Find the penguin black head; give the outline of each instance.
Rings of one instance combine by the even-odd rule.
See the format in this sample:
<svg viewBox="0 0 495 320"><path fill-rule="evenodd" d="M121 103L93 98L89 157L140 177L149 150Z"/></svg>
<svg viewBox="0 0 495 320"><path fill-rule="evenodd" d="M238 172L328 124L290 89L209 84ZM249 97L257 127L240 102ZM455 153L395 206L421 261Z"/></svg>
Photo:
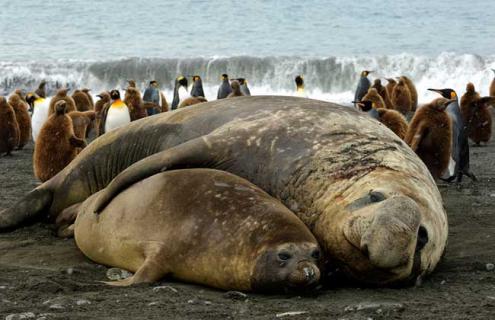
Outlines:
<svg viewBox="0 0 495 320"><path fill-rule="evenodd" d="M228 74L222 74L221 79L224 80L228 80L229 79Z"/></svg>
<svg viewBox="0 0 495 320"><path fill-rule="evenodd" d="M447 99L457 99L457 95L455 91L454 90L449 88L441 89L435 89L429 88L427 90L439 93L441 96Z"/></svg>
<svg viewBox="0 0 495 320"><path fill-rule="evenodd" d="M372 101L368 100L364 100L362 101L355 101L351 102L358 105L357 106L364 112L367 112L372 109L373 105Z"/></svg>
<svg viewBox="0 0 495 320"><path fill-rule="evenodd" d="M178 76L176 80L178 85L179 86L183 86L187 88L188 84L187 78L186 78L183 76Z"/></svg>
<svg viewBox="0 0 495 320"><path fill-rule="evenodd" d="M120 92L117 90L112 90L111 89L110 94L111 99L115 100L120 99Z"/></svg>
<svg viewBox="0 0 495 320"><path fill-rule="evenodd" d="M304 85L304 81L303 76L299 75L298 74L295 78L295 82L297 86L301 86Z"/></svg>
<svg viewBox="0 0 495 320"><path fill-rule="evenodd" d="M365 70L361 72L361 76L364 77L366 77L373 71Z"/></svg>
<svg viewBox="0 0 495 320"><path fill-rule="evenodd" d="M35 93L31 92L26 95L25 99L28 104L32 106L35 100L39 98L39 96Z"/></svg>
<svg viewBox="0 0 495 320"><path fill-rule="evenodd" d="M149 82L149 85L158 85L158 84L156 80L153 80Z"/></svg>

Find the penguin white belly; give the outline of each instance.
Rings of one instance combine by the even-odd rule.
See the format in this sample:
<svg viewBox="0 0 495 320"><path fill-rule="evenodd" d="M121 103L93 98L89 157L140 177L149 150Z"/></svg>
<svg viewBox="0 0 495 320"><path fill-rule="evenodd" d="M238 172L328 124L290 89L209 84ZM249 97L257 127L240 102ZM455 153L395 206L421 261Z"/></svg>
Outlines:
<svg viewBox="0 0 495 320"><path fill-rule="evenodd" d="M106 120L105 127L105 132L108 132L112 130L130 123L130 115L127 106L122 106L120 107L111 107L109 108Z"/></svg>
<svg viewBox="0 0 495 320"><path fill-rule="evenodd" d="M46 99L39 99L35 101L33 113L31 121L32 123L32 133L33 141L36 141L38 135L41 129L41 128L48 118L49 110L49 101Z"/></svg>
<svg viewBox="0 0 495 320"><path fill-rule="evenodd" d="M191 97L190 94L185 87L181 86L178 91L179 97L179 105L186 99Z"/></svg>
<svg viewBox="0 0 495 320"><path fill-rule="evenodd" d="M296 96L299 97L308 98L308 96L304 90L298 89L296 92Z"/></svg>

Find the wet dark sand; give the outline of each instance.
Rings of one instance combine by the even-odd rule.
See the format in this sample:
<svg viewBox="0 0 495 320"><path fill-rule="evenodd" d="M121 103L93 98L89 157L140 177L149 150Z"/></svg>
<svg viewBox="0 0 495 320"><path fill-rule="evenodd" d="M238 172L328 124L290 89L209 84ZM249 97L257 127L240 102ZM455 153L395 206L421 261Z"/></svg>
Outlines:
<svg viewBox="0 0 495 320"><path fill-rule="evenodd" d="M38 224L0 235L0 313L1 319L13 314L26 313L26 319L220 319L228 318L239 319L253 318L266 319L495 319L495 270L488 271L486 264L495 263L495 185L495 147L492 142L485 147L471 147L472 170L479 177L479 182L474 184L467 180L461 186L449 185L440 186L449 218L450 234L448 247L445 257L433 274L418 286L400 289L380 288L361 288L349 285L328 289L320 289L311 296L269 296L249 294L245 297L198 286L166 281L150 285L142 285L130 288L114 288L98 283L104 280L107 268L92 263L79 252L73 241L56 238L49 226ZM33 148L32 144L10 157L0 158L0 209L7 207L38 184L32 175L32 156ZM283 314L296 311L305 312L298 315Z"/></svg>

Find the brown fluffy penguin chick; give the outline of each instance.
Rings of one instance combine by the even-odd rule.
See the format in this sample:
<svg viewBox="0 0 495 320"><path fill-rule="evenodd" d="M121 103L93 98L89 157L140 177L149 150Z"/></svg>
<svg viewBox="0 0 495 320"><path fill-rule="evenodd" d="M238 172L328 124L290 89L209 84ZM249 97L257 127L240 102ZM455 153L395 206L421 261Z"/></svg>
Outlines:
<svg viewBox="0 0 495 320"><path fill-rule="evenodd" d="M76 111L76 106L73 98L72 97L67 95L67 92L70 90L65 88L57 91L57 94L50 100L49 111L49 115L55 113L55 104L59 101L65 101L67 105L66 107L67 109L67 113L69 112Z"/></svg>
<svg viewBox="0 0 495 320"><path fill-rule="evenodd" d="M137 86L135 80L129 80L127 81L128 83L128 87L133 88L137 88Z"/></svg>
<svg viewBox="0 0 495 320"><path fill-rule="evenodd" d="M400 113L394 110L382 108L377 109L379 116L379 121L389 128L392 131L400 138L404 140L406 136L408 128L408 124L404 116Z"/></svg>
<svg viewBox="0 0 495 320"><path fill-rule="evenodd" d="M76 110L82 112L86 111L91 110L91 103L86 94L80 90L75 90L72 96L76 106Z"/></svg>
<svg viewBox="0 0 495 320"><path fill-rule="evenodd" d="M381 84L381 80L379 79L375 79L373 84L371 88L372 88L376 89L378 93L382 98L385 104L385 107L388 109L393 109L393 106L390 100L387 89Z"/></svg>
<svg viewBox="0 0 495 320"><path fill-rule="evenodd" d="M233 80L231 83L232 92L226 97L229 98L236 97L243 96L245 95L241 92L240 86L240 83L236 80Z"/></svg>
<svg viewBox="0 0 495 320"><path fill-rule="evenodd" d="M466 124L467 128L468 136L472 141L478 145L482 142L486 143L491 139L492 121L492 116L490 106L495 104L495 97L488 96L473 101L470 105L466 107Z"/></svg>
<svg viewBox="0 0 495 320"><path fill-rule="evenodd" d="M391 101L394 107L394 109L398 111L404 115L411 111L412 102L411 95L409 89L403 79L400 79L393 89Z"/></svg>
<svg viewBox="0 0 495 320"><path fill-rule="evenodd" d="M9 103L12 107L15 113L16 118L19 128L19 135L20 135L19 139L18 148L20 150L30 141L32 129L31 123L31 119L28 112L29 106L27 103L22 100L18 94L12 94L9 99Z"/></svg>
<svg viewBox="0 0 495 320"><path fill-rule="evenodd" d="M100 134L99 130L100 126L102 110L105 105L111 101L111 98L109 92L105 91L101 92L101 93L96 96L100 98L97 102L96 100L94 111L95 109L95 120L96 136L99 136Z"/></svg>
<svg viewBox="0 0 495 320"><path fill-rule="evenodd" d="M27 102L24 94L22 90L20 89L16 89L14 92L14 94L18 95L21 100L25 102Z"/></svg>
<svg viewBox="0 0 495 320"><path fill-rule="evenodd" d="M68 114L66 113L68 105L66 101L62 100L55 103L55 113L50 116L42 127L35 144L33 159L34 174L42 182L47 181L68 165L77 155L77 148L84 148L86 144L84 140L80 139L75 136L72 121Z"/></svg>
<svg viewBox="0 0 495 320"><path fill-rule="evenodd" d="M418 103L418 96L416 88L414 84L411 79L406 76L401 76L400 79L405 83L409 90L411 97L411 103L412 101L411 107L411 111L415 111L417 109Z"/></svg>
<svg viewBox="0 0 495 320"><path fill-rule="evenodd" d="M12 150L13 150L18 146L20 134L19 130L19 126L17 122L14 110L12 107L3 96L0 96L0 154L10 155Z"/></svg>
<svg viewBox="0 0 495 320"><path fill-rule="evenodd" d="M182 108L202 103L207 102L207 99L203 97L189 97L185 99L179 104L178 108Z"/></svg>
<svg viewBox="0 0 495 320"><path fill-rule="evenodd" d="M78 111L74 111L67 114L71 117L73 124L74 132L76 136L77 137L84 140L87 136L87 131L93 120L94 121L96 117L96 115L95 111L88 111L82 112Z"/></svg>
<svg viewBox="0 0 495 320"><path fill-rule="evenodd" d="M124 103L126 104L129 109L131 121L134 121L146 117L147 113L144 107L143 102L140 91L135 87L129 86L126 90L124 99Z"/></svg>
<svg viewBox="0 0 495 320"><path fill-rule="evenodd" d="M90 89L86 88L83 88L81 91L87 96L90 103L90 110L94 110L94 102L93 98L90 93Z"/></svg>
<svg viewBox="0 0 495 320"><path fill-rule="evenodd" d="M386 88L390 101L392 96L392 95L394 87L396 86L397 82L395 79L391 78L386 78L387 82ZM392 105L393 107L393 104Z"/></svg>
<svg viewBox="0 0 495 320"><path fill-rule="evenodd" d="M465 123L468 123L469 119L471 106L476 100L480 99L480 96L478 92L476 92L475 87L473 83L468 83L466 86L466 91L462 97L461 98L460 103L460 107L463 118Z"/></svg>
<svg viewBox="0 0 495 320"><path fill-rule="evenodd" d="M443 98L438 98L418 109L411 121L406 136L405 141L411 148L423 161L435 179L441 177L443 172L448 168L451 153L452 135L452 126L450 117L445 110L451 100Z"/></svg>
<svg viewBox="0 0 495 320"><path fill-rule="evenodd" d="M373 106L373 108L379 109L380 108L386 108L385 102L384 102L383 98L379 95L378 91L374 88L370 88L363 98L362 97L362 101L371 101Z"/></svg>

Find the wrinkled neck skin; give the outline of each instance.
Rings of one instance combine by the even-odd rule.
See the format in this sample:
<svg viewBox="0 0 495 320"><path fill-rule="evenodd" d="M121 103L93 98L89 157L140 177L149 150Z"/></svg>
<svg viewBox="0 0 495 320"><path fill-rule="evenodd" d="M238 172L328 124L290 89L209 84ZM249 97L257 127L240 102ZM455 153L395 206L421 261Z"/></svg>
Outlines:
<svg viewBox="0 0 495 320"><path fill-rule="evenodd" d="M326 253L330 267L339 268L352 278L359 281L375 285L406 284L433 271L444 251L448 235L447 219L439 192L434 181L424 165L409 148L401 143L387 147L377 142L364 144L356 148L344 143L331 153L324 150L310 163L305 166L303 172L294 175L291 184L303 181L298 187L299 192L293 192L285 202L310 228ZM395 153L394 148L401 151Z"/></svg>

